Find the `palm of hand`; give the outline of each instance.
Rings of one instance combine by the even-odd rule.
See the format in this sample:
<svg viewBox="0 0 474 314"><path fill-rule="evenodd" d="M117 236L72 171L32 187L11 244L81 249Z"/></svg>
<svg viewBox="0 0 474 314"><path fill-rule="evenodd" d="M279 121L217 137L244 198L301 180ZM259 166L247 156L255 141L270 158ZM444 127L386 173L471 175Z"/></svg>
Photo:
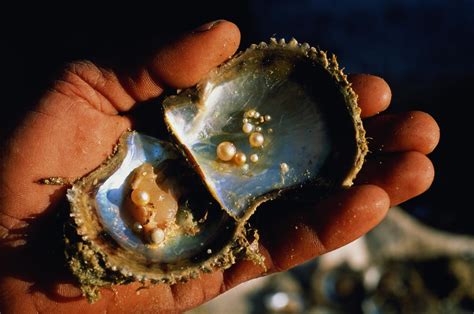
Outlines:
<svg viewBox="0 0 474 314"><path fill-rule="evenodd" d="M54 175L73 179L82 176L95 168L108 156L121 133L133 126L128 116L119 114L129 111L135 103L160 95L163 86L182 88L195 84L209 69L221 63L237 49L240 34L234 24L223 22L204 32L192 33L160 51L150 64L128 75L121 75L100 69L89 63L75 63L42 99L34 111L29 113L5 148L0 176L0 215L2 238L2 258L6 263L0 281L1 292L9 291L9 298L2 292L1 308L10 311L87 311L96 312L100 310L125 311L128 307L143 310L182 310L194 307L244 281L263 275L264 270L251 262L242 261L227 270L204 274L198 279L172 286L159 285L137 291L139 284L115 287L111 290L103 289L103 299L90 306L72 284L68 275L56 270L46 243L48 228L39 217L58 211L58 202L64 195L64 188L35 184L39 178ZM423 154L429 153L437 144L439 131L435 122L426 114L413 112L408 114L373 117L366 121L369 136L373 138L371 150L383 152L382 161L373 156L367 163L354 187L337 193L311 208L302 208L297 204L280 202L271 208L273 219L258 220L268 209L263 207L255 221L262 237L260 249L266 257L267 268L270 272L284 270L350 242L374 227L384 216L389 206L397 204L426 190L433 179L433 169L431 163ZM351 78L360 101L363 117L370 117L386 108L390 100L390 90L383 80L368 75L359 75ZM33 260L37 267L28 264ZM42 241L32 241L36 236Z"/></svg>

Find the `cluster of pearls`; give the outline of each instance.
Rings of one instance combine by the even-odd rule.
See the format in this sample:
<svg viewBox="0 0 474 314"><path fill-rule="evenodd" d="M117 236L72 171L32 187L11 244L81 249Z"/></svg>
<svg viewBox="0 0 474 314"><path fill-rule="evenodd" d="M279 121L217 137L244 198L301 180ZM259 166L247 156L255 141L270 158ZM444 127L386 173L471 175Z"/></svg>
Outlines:
<svg viewBox="0 0 474 314"><path fill-rule="evenodd" d="M133 203L137 206L145 206L149 204L151 199L150 195L147 191L139 189L134 189L131 194L131 199ZM151 242L155 244L159 244L163 242L165 238L165 233L163 229L157 227L150 230L149 235ZM144 229L143 225L137 222L133 223L133 230L137 233L143 233Z"/></svg>
<svg viewBox="0 0 474 314"><path fill-rule="evenodd" d="M255 148L263 146L265 139L262 133L262 129L261 125L272 120L270 115L263 115L259 112L253 109L245 111L243 121L242 130L244 133L249 134L249 142L251 146ZM257 159L254 158L255 162L259 159L257 155Z"/></svg>
<svg viewBox="0 0 474 314"><path fill-rule="evenodd" d="M248 135L248 139L249 143L252 148L262 148L265 142L265 138L262 132L262 124L271 121L272 117L269 115L263 115L259 112L253 109L252 109L245 112L242 121L242 132ZM255 152L248 157L242 152L238 151L234 143L227 141L223 141L217 146L216 153L219 160L224 161L233 161L238 166L240 166L244 169L248 169L247 159L249 159L252 163L256 163L259 161L259 157ZM269 128L268 132L271 133L273 130Z"/></svg>

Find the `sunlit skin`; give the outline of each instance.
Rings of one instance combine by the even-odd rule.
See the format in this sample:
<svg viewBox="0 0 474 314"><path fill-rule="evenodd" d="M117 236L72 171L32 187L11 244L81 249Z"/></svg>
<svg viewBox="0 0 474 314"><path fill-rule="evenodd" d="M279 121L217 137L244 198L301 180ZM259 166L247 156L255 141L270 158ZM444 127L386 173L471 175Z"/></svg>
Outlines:
<svg viewBox="0 0 474 314"><path fill-rule="evenodd" d="M177 312L195 307L217 296L242 282L264 275L264 268L249 261L240 261L226 271L218 270L185 283L170 285L161 284L137 291L141 285L137 283L102 290L102 299L91 305L83 298L72 277L49 259L56 253L48 246L51 242L34 240L47 238L52 231L51 222L59 210L58 201L64 198L65 187L37 185L38 178L58 176L74 179L82 176L98 166L111 152L120 135L133 126L126 114L135 104L160 95L167 88L185 88L193 85L209 71L235 53L239 45L240 37L239 29L232 23L223 21L208 29L209 25L202 27L200 32L191 32L158 51L152 60L130 73L101 68L89 62L74 63L65 70L63 76L38 101L34 110L28 112L7 142L3 143L0 158L0 258L1 262L0 293L0 313L72 313ZM342 246L365 234L383 219L389 207L405 201L427 190L434 178L434 167L426 155L436 147L439 139L439 129L435 121L426 113L416 112L386 115L382 113L390 105L391 90L384 79L364 74L350 76L353 87L359 95L359 102L370 142L371 154L352 188L334 193L322 202L303 206L297 203L278 202L262 207L255 218L254 226L261 231L260 251L266 256L267 273L283 271ZM49 222L45 217L53 217Z"/></svg>

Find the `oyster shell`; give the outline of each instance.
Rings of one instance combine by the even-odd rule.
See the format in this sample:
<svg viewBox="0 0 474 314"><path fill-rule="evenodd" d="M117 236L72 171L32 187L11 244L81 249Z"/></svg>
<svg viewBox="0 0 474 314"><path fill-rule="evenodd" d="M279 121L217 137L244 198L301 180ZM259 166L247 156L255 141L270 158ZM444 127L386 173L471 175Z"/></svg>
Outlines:
<svg viewBox="0 0 474 314"><path fill-rule="evenodd" d="M356 96L334 57L328 58L325 52L297 42L271 39L270 43L254 45L211 72L196 86L169 97L163 103L165 120L174 140L173 144L134 132L128 132L122 136L113 156L92 173L77 181L68 192L72 219L66 227L66 252L70 266L90 301L98 298L98 287L137 281L173 283L198 276L199 272L228 267L234 263L236 258L247 257L261 263L264 259L258 253L258 234L245 224L259 205L280 195L296 196L303 187L335 188L349 186L362 165L367 148ZM160 203L166 196L173 204L163 209ZM145 191L143 198L134 195L136 190Z"/></svg>

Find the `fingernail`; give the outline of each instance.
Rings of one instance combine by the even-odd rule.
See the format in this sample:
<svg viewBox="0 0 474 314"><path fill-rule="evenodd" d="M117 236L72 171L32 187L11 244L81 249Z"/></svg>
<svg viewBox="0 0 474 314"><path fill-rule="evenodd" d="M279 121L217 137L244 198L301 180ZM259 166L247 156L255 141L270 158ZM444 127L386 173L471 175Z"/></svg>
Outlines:
<svg viewBox="0 0 474 314"><path fill-rule="evenodd" d="M218 24L224 20L215 20L217 21L213 21L200 26L201 27L196 28L193 32L204 32L209 30L216 26Z"/></svg>

